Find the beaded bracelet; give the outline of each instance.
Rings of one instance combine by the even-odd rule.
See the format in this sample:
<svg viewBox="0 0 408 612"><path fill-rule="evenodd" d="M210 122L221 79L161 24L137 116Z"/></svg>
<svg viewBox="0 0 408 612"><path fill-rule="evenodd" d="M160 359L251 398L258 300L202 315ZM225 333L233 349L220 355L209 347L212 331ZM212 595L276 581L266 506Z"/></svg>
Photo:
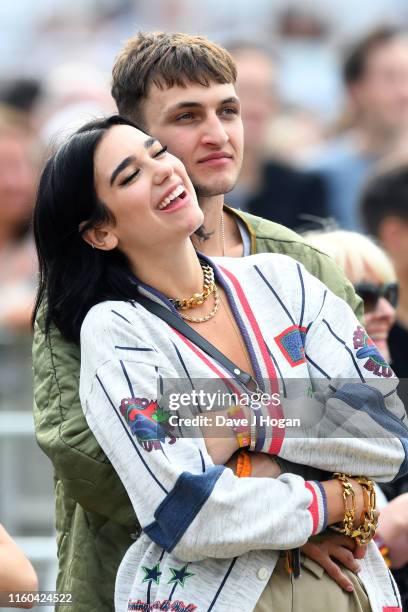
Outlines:
<svg viewBox="0 0 408 612"><path fill-rule="evenodd" d="M233 406L227 410L227 414L229 418L234 419L232 420L238 424L233 425L232 429L236 436L238 442L239 448L249 447L251 443L251 435L249 427L248 420L243 411L241 406ZM243 422L246 423L248 424L244 426Z"/></svg>
<svg viewBox="0 0 408 612"><path fill-rule="evenodd" d="M245 477L249 477L252 472L252 465L250 456L245 450L241 450L238 455L237 462L236 475L240 478Z"/></svg>

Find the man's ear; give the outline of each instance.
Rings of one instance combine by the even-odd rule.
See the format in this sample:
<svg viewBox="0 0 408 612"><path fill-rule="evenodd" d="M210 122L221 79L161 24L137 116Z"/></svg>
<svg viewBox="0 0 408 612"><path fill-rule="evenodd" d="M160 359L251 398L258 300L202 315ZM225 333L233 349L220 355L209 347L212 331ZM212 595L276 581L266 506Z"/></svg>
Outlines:
<svg viewBox="0 0 408 612"><path fill-rule="evenodd" d="M105 227L102 226L98 227L91 227L85 230L82 235L83 240L89 244L92 248L96 248L107 251L112 250L116 248L118 244L118 240L116 236L110 227ZM80 223L79 230L86 224L86 220L85 222Z"/></svg>

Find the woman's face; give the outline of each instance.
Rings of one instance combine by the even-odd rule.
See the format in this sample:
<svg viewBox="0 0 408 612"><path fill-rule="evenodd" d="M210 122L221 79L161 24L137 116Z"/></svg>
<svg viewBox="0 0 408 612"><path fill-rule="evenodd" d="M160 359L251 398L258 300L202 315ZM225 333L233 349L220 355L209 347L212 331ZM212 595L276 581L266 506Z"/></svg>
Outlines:
<svg viewBox="0 0 408 612"><path fill-rule="evenodd" d="M395 321L395 309L391 303L384 297L380 296L376 304L372 309L368 309L365 303L365 327L369 335L374 341L382 356L389 362L390 356L388 345L388 336L391 328ZM354 285L361 283L369 283L378 287L382 287L383 283L372 271L366 268L364 277L353 281Z"/></svg>
<svg viewBox="0 0 408 612"><path fill-rule="evenodd" d="M95 187L98 197L113 214L116 221L109 229L119 249L127 255L143 253L148 256L149 252L176 244L193 233L203 223L203 214L200 208L191 182L181 161L166 151L160 142L137 129L126 125L118 125L109 129L98 145L95 153L94 162Z"/></svg>

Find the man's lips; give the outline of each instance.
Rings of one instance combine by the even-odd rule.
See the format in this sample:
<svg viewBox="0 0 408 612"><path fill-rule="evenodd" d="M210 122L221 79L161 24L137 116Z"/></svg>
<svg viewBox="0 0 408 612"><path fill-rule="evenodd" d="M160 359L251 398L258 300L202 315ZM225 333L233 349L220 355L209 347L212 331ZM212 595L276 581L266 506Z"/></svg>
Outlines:
<svg viewBox="0 0 408 612"><path fill-rule="evenodd" d="M214 152L198 160L198 163L202 163L220 160L228 160L232 159L232 155L228 154L224 152Z"/></svg>

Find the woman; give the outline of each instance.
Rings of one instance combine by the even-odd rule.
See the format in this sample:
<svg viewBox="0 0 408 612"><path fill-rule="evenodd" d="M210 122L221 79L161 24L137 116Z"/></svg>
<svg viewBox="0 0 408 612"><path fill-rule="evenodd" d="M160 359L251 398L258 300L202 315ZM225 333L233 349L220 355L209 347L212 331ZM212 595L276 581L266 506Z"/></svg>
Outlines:
<svg viewBox="0 0 408 612"><path fill-rule="evenodd" d="M383 250L367 237L362 234L341 230L324 232L311 232L304 235L308 242L333 258L354 286L357 294L363 299L365 314L365 326L367 332L385 359L390 362L390 356L388 344L388 335L395 321L395 309L397 302L397 283L395 271L391 262Z"/></svg>
<svg viewBox="0 0 408 612"><path fill-rule="evenodd" d="M361 524L370 531L375 520L365 481L327 476L322 482L309 481L290 473L276 478L239 478L222 465L242 446L322 470L361 473L380 479L391 479L399 472L405 456L399 437L405 435L404 412L395 395L395 381L386 371L380 383L371 371L362 373L352 350L340 337L343 333L351 347L358 323L351 311L297 263L283 256L259 255L243 259L222 259L222 266L197 255L189 238L204 219L184 166L157 142L120 117L114 117L84 126L46 165L40 185L34 223L42 275L36 308L47 297L47 323L54 322L68 339L81 340L81 402L90 426L124 483L145 532L126 554L118 573L115 595L116 610L176 609L181 610L270 610L263 594L273 597L278 589L267 590L282 564L278 551L292 549L339 521L347 533L358 533L357 542L364 542ZM382 610L383 605L398 605L398 599L376 547L369 544L360 572L370 598L364 609ZM227 410L228 422L213 426L218 411L207 413L207 396L196 393L214 381L240 404ZM225 356L216 360L186 337L180 322L186 321ZM293 437L280 427L280 420L298 410L302 406L302 423ZM240 400L254 391L253 383L270 399L258 410ZM346 489L354 502L347 528L343 499ZM159 305L178 323L171 326L151 311ZM358 375L361 383L370 378L370 385L342 385L341 377ZM198 426L187 424L186 416L212 416ZM248 455L241 454L237 472L248 473ZM359 421L370 434L366 440L355 439ZM185 404L182 393L189 385L190 401ZM371 577L378 572L383 576L381 586ZM327 436L316 444L315 435ZM335 443L326 435L334 433Z"/></svg>

